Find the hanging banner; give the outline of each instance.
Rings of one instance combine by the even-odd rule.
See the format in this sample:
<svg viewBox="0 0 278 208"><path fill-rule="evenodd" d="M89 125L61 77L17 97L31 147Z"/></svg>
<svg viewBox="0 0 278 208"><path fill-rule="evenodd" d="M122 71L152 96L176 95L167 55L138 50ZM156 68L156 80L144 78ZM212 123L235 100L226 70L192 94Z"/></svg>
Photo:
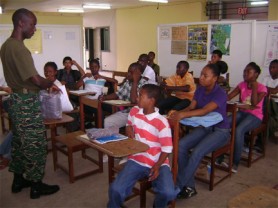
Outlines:
<svg viewBox="0 0 278 208"><path fill-rule="evenodd" d="M278 59L278 25L269 25L267 37L266 51L265 56L264 66L268 67L270 62L275 59Z"/></svg>

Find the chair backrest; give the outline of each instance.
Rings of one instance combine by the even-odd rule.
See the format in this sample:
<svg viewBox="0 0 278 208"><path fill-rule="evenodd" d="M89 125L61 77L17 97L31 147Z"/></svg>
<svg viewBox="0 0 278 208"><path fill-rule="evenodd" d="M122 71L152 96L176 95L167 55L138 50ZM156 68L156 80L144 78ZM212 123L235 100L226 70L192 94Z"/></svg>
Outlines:
<svg viewBox="0 0 278 208"><path fill-rule="evenodd" d="M230 145L231 143L231 152L233 152L234 144L235 136L236 124L236 120L237 106L234 102L234 104L229 104L231 103L227 104L227 114L231 114L230 115L232 118L230 126L231 130ZM231 155L232 157L232 154Z"/></svg>
<svg viewBox="0 0 278 208"><path fill-rule="evenodd" d="M271 94L269 93L265 96L263 104L263 119L262 123L267 123L268 121L268 116L269 118L268 112L269 114L269 107L271 99Z"/></svg>

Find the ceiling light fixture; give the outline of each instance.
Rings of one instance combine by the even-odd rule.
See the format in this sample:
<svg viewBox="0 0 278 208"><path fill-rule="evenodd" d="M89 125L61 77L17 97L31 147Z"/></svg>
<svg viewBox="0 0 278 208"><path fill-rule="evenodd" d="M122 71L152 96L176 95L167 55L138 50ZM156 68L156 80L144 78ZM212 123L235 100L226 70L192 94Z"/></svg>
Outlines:
<svg viewBox="0 0 278 208"><path fill-rule="evenodd" d="M268 4L268 1L258 1L254 2L251 2L251 5L263 5Z"/></svg>
<svg viewBox="0 0 278 208"><path fill-rule="evenodd" d="M108 4L83 4L82 7L88 9L111 9L111 6Z"/></svg>
<svg viewBox="0 0 278 208"><path fill-rule="evenodd" d="M70 13L82 13L85 11L81 8L78 9L74 8L62 8L57 10L59 11L57 12Z"/></svg>
<svg viewBox="0 0 278 208"><path fill-rule="evenodd" d="M168 0L138 0L140 1L149 2L162 3L168 3Z"/></svg>
<svg viewBox="0 0 278 208"><path fill-rule="evenodd" d="M2 7L0 5L0 14L2 14Z"/></svg>

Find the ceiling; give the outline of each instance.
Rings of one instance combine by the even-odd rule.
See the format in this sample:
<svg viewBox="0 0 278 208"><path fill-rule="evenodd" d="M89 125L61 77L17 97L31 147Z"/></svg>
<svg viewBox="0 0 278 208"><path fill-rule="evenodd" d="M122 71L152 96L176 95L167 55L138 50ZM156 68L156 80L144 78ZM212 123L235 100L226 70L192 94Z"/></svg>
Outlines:
<svg viewBox="0 0 278 208"><path fill-rule="evenodd" d="M140 0L0 0L0 6L2 6L3 10L3 12L6 12L15 10L19 8L26 8L35 12L57 12L57 9L62 8L82 8L82 4L86 3L109 4L111 5L111 9L125 8L130 7L137 7L151 5L157 5L157 3L143 2L138 1ZM196 2L196 0L168 0L169 3L175 3L188 2L186 3L192 2ZM98 11L100 10L92 9L84 9L85 12L91 12Z"/></svg>

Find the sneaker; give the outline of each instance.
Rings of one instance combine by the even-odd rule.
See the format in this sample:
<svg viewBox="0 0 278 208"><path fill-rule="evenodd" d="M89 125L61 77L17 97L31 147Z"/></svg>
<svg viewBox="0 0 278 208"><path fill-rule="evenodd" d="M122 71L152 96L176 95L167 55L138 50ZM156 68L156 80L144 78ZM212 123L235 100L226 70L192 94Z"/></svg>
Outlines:
<svg viewBox="0 0 278 208"><path fill-rule="evenodd" d="M233 173L237 173L237 171L238 167L235 165L233 165L232 170Z"/></svg>
<svg viewBox="0 0 278 208"><path fill-rule="evenodd" d="M220 165L226 168L230 167L229 166L226 162L223 161L223 163L222 161Z"/></svg>
<svg viewBox="0 0 278 208"><path fill-rule="evenodd" d="M185 199L190 198L196 195L197 193L195 188L187 187L183 187L182 191L177 195L177 199Z"/></svg>

